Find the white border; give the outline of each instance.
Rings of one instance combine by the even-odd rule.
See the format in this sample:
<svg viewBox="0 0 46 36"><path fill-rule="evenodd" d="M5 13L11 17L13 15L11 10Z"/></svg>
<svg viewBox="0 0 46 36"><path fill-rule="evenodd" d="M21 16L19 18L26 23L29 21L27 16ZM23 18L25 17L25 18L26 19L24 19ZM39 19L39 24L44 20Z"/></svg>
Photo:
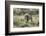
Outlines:
<svg viewBox="0 0 46 36"><path fill-rule="evenodd" d="M37 31L42 30L42 6L35 6L29 5L31 6L21 5L10 5L10 32L19 32L30 31ZM13 8L34 8L39 9L39 27L34 27L26 28L28 27L24 28L13 28Z"/></svg>

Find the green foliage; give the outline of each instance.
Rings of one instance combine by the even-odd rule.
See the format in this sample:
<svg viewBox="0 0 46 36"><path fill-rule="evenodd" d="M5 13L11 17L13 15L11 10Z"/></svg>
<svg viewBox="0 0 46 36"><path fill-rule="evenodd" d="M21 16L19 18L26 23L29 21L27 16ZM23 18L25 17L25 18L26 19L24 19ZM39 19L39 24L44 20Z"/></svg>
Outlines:
<svg viewBox="0 0 46 36"><path fill-rule="evenodd" d="M39 10L37 9L31 9L33 10L21 8L17 8L15 9L14 9L13 13L14 11L14 15L23 15L27 13L31 15L34 15L39 14ZM16 9L17 9L17 10L16 11Z"/></svg>

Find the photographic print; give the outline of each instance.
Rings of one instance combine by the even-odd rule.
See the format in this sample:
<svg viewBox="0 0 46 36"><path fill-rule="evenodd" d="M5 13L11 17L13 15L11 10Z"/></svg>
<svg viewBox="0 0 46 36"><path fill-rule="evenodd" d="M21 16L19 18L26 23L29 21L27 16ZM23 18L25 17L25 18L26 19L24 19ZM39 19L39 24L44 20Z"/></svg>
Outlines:
<svg viewBox="0 0 46 36"><path fill-rule="evenodd" d="M6 20L5 18L5 23L6 29L5 27L6 31L6 35L10 35L13 34L11 35L20 34L27 34L40 33L44 33L45 31L44 32L45 27L44 29L45 23L45 19L44 18L45 14L43 13L45 13L44 8L45 6L44 5L46 4L42 3L30 2L24 2L14 1L10 2L12 1L6 1L5 4L6 8L5 6L5 16Z"/></svg>
<svg viewBox="0 0 46 36"><path fill-rule="evenodd" d="M14 29L16 27L20 28L18 27L38 27L39 25L39 9L26 8L13 8L13 25Z"/></svg>

